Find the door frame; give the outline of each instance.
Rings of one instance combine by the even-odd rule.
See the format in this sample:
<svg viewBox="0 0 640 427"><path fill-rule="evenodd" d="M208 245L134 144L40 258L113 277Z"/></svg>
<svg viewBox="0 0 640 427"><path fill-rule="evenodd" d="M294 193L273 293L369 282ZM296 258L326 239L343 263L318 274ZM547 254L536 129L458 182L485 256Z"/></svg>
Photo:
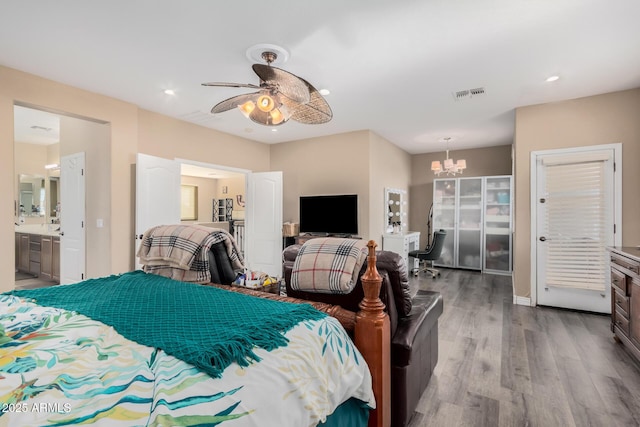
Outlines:
<svg viewBox="0 0 640 427"><path fill-rule="evenodd" d="M535 151L532 151L530 155L530 296L530 306L537 306L537 266L538 262L537 257L536 239L537 233L537 186L538 178L537 161L539 157L547 155L557 155L578 153L601 150L613 150L614 154L614 208L613 218L615 226L614 239L614 245L619 247L622 243L622 143L607 144L567 148Z"/></svg>

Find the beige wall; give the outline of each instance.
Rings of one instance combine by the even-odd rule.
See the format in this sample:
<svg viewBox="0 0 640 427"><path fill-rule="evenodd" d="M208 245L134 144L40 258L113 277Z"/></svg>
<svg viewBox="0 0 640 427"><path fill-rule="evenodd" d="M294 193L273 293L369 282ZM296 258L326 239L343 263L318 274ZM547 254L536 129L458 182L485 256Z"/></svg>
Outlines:
<svg viewBox="0 0 640 427"><path fill-rule="evenodd" d="M128 103L85 91L8 68L0 66L0 148L3 154L0 158L0 192L4 195L12 194L14 169L13 108L15 102L42 107L58 112L64 112L83 117L93 118L111 123L110 170L110 193L105 197L111 197L111 223L118 226L109 227L105 232L110 233L111 272L122 272L130 269L133 249L133 232L131 216L132 206L130 197L131 181L130 165L134 163L137 146L137 107ZM13 197L2 197L0 201L0 241L12 241L14 232L13 219ZM0 290L8 290L14 287L14 251L6 251L7 256L0 257Z"/></svg>
<svg viewBox="0 0 640 427"><path fill-rule="evenodd" d="M625 91L548 104L520 108L516 110L516 128L514 145L515 161L515 226L514 291L515 296L531 297L530 229L531 225L530 206L530 156L532 151L617 143L622 143L623 160L622 165L622 185L623 189L622 226L623 245L640 245L640 169L637 165L640 158L640 89Z"/></svg>
<svg viewBox="0 0 640 427"><path fill-rule="evenodd" d="M110 125L64 116L60 120L60 156L66 156L81 152L85 152L85 210L86 256L86 271L87 277L98 277L110 274L111 260L111 231L113 227L111 211L111 198L104 196L111 194L110 139ZM64 223L64 199L61 203L62 222ZM103 227L97 228L97 219L102 219Z"/></svg>
<svg viewBox="0 0 640 427"><path fill-rule="evenodd" d="M139 110L138 117L138 152L164 158L171 159L177 158L259 172L269 171L270 153L269 145L252 141L144 110Z"/></svg>
<svg viewBox="0 0 640 427"><path fill-rule="evenodd" d="M438 177L430 170L431 162L436 160L442 162L445 158L445 152L413 155L411 159L411 185L409 197L410 221L410 230L421 232L421 247L425 247L428 235L427 222L429 210L433 199L433 180ZM467 168L461 176L468 177L498 175L512 175L512 145L507 145L484 148L450 151L450 157L457 161L459 159L465 159L467 163Z"/></svg>
<svg viewBox="0 0 640 427"><path fill-rule="evenodd" d="M370 159L369 188L370 194L369 217L369 234L368 239L375 239L381 249L382 245L382 235L385 231L387 222L387 205L385 201L385 188L391 188L403 190L408 194L411 176L411 155L374 133L370 131Z"/></svg>
<svg viewBox="0 0 640 427"><path fill-rule="evenodd" d="M193 221L183 221L186 222L212 222L213 206L212 200L217 198L217 179L210 179L183 175L181 178L181 184L195 186L197 187L197 219Z"/></svg>
<svg viewBox="0 0 640 427"><path fill-rule="evenodd" d="M299 222L299 196L307 195L358 194L358 217L359 235L364 239L374 239L381 246L384 227L384 188L389 187L408 190L410 175L410 155L373 132L367 131L359 131L336 135L271 145L271 169L283 171L283 190L284 196L283 217L284 221Z"/></svg>
<svg viewBox="0 0 640 427"><path fill-rule="evenodd" d="M269 171L269 146L225 134L142 110L132 104L79 89L5 67L0 67L0 194L5 195L0 200L0 241L14 241L14 204L12 195L15 184L13 126L13 108L15 103L46 109L58 113L110 123L110 143L102 165L108 169L108 181L94 188L87 188L87 193L101 194L97 215L111 218L99 232L101 236L109 236L108 251L111 259L103 259L88 269L113 273L128 271L133 267L134 203L134 166L137 151L170 159L176 157L258 171ZM0 257L0 291L14 289L14 251L6 250L6 256Z"/></svg>
<svg viewBox="0 0 640 427"><path fill-rule="evenodd" d="M364 238L368 238L369 222L369 131L359 131L344 134L276 144L271 146L271 170L283 172L283 221L299 222L299 195L357 194L359 206L359 234Z"/></svg>
<svg viewBox="0 0 640 427"><path fill-rule="evenodd" d="M240 194L245 201L246 191L246 181L245 176L237 176L239 177L223 178L218 180L217 185L217 190L218 198L229 198L233 199L233 213L241 212L245 210L245 207L238 204L237 197ZM227 194L224 193L224 186L227 190Z"/></svg>
<svg viewBox="0 0 640 427"><path fill-rule="evenodd" d="M301 194L359 194L359 224L361 237L378 239L382 229L383 187L409 188L409 229L422 232L422 247L426 241L426 219L432 196L433 173L429 170L431 161L444 159L444 152L410 156L410 163L405 153L368 130L269 146L142 110L131 104L0 66L0 193L6 196L0 199L0 240L14 242L13 215L13 194L16 176L14 168L13 107L15 102L109 123L110 141L107 155L101 147L105 162L100 173L109 179L86 191L104 194L93 217L111 218L99 232L111 258L90 268L97 274L103 270L112 273L127 271L133 266L133 166L137 152L168 158L180 158L256 171L280 170L284 172L284 221L298 221L298 198ZM640 223L636 213L640 211L639 170L635 165L640 157L640 89L563 102L522 108L516 112L515 165L515 295L529 296L530 286L529 237L529 155L534 150L623 142L623 244L630 245L640 244ZM452 151L453 159L466 158L468 167L463 176L511 174L511 145L481 149ZM0 291L13 289L14 251L7 251L7 256L0 257Z"/></svg>
<svg viewBox="0 0 640 427"><path fill-rule="evenodd" d="M181 182L184 185L194 185L198 187L198 219L194 222L211 222L213 219L213 199L230 198L233 200L233 212L244 211L244 207L237 204L237 195L242 195L244 200L245 194L245 176L243 175L237 177L213 179L209 178L202 178L182 175ZM224 194L224 186L228 191Z"/></svg>

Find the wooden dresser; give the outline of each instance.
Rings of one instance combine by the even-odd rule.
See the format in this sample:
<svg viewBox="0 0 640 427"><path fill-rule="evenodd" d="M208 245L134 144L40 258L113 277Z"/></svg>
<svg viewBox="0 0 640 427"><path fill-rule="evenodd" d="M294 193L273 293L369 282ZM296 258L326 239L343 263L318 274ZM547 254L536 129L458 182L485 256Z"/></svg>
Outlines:
<svg viewBox="0 0 640 427"><path fill-rule="evenodd" d="M616 338L621 342L640 360L640 248L634 247L611 247L610 252L610 260L612 293L611 328Z"/></svg>

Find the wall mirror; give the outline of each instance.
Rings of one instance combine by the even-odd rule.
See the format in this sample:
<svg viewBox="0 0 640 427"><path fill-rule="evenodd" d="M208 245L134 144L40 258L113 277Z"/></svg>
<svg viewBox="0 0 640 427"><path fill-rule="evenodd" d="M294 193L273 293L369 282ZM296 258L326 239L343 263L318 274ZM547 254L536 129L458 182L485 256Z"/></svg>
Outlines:
<svg viewBox="0 0 640 427"><path fill-rule="evenodd" d="M39 175L35 175L19 174L19 216L28 217L44 217L45 215L46 198L44 177Z"/></svg>
<svg viewBox="0 0 640 427"><path fill-rule="evenodd" d="M406 191L397 189L387 188L385 190L385 232L392 234L401 234L407 228L407 220Z"/></svg>

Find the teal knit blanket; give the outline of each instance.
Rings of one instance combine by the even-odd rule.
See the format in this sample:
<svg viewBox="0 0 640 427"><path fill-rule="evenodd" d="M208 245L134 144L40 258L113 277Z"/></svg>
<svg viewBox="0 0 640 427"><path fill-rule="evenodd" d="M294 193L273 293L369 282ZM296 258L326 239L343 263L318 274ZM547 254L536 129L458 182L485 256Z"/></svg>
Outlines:
<svg viewBox="0 0 640 427"><path fill-rule="evenodd" d="M113 327L123 336L142 345L159 348L170 354L195 366L214 377L220 377L225 368L234 362L247 367L251 362L260 360L253 350L257 347L270 351L275 348L286 346L288 341L284 334L301 321L319 319L327 315L306 304L296 304L257 298L212 287L181 282L140 271L88 280L74 284L27 290L15 290L6 293L31 300L39 305L61 308L79 313Z"/></svg>

